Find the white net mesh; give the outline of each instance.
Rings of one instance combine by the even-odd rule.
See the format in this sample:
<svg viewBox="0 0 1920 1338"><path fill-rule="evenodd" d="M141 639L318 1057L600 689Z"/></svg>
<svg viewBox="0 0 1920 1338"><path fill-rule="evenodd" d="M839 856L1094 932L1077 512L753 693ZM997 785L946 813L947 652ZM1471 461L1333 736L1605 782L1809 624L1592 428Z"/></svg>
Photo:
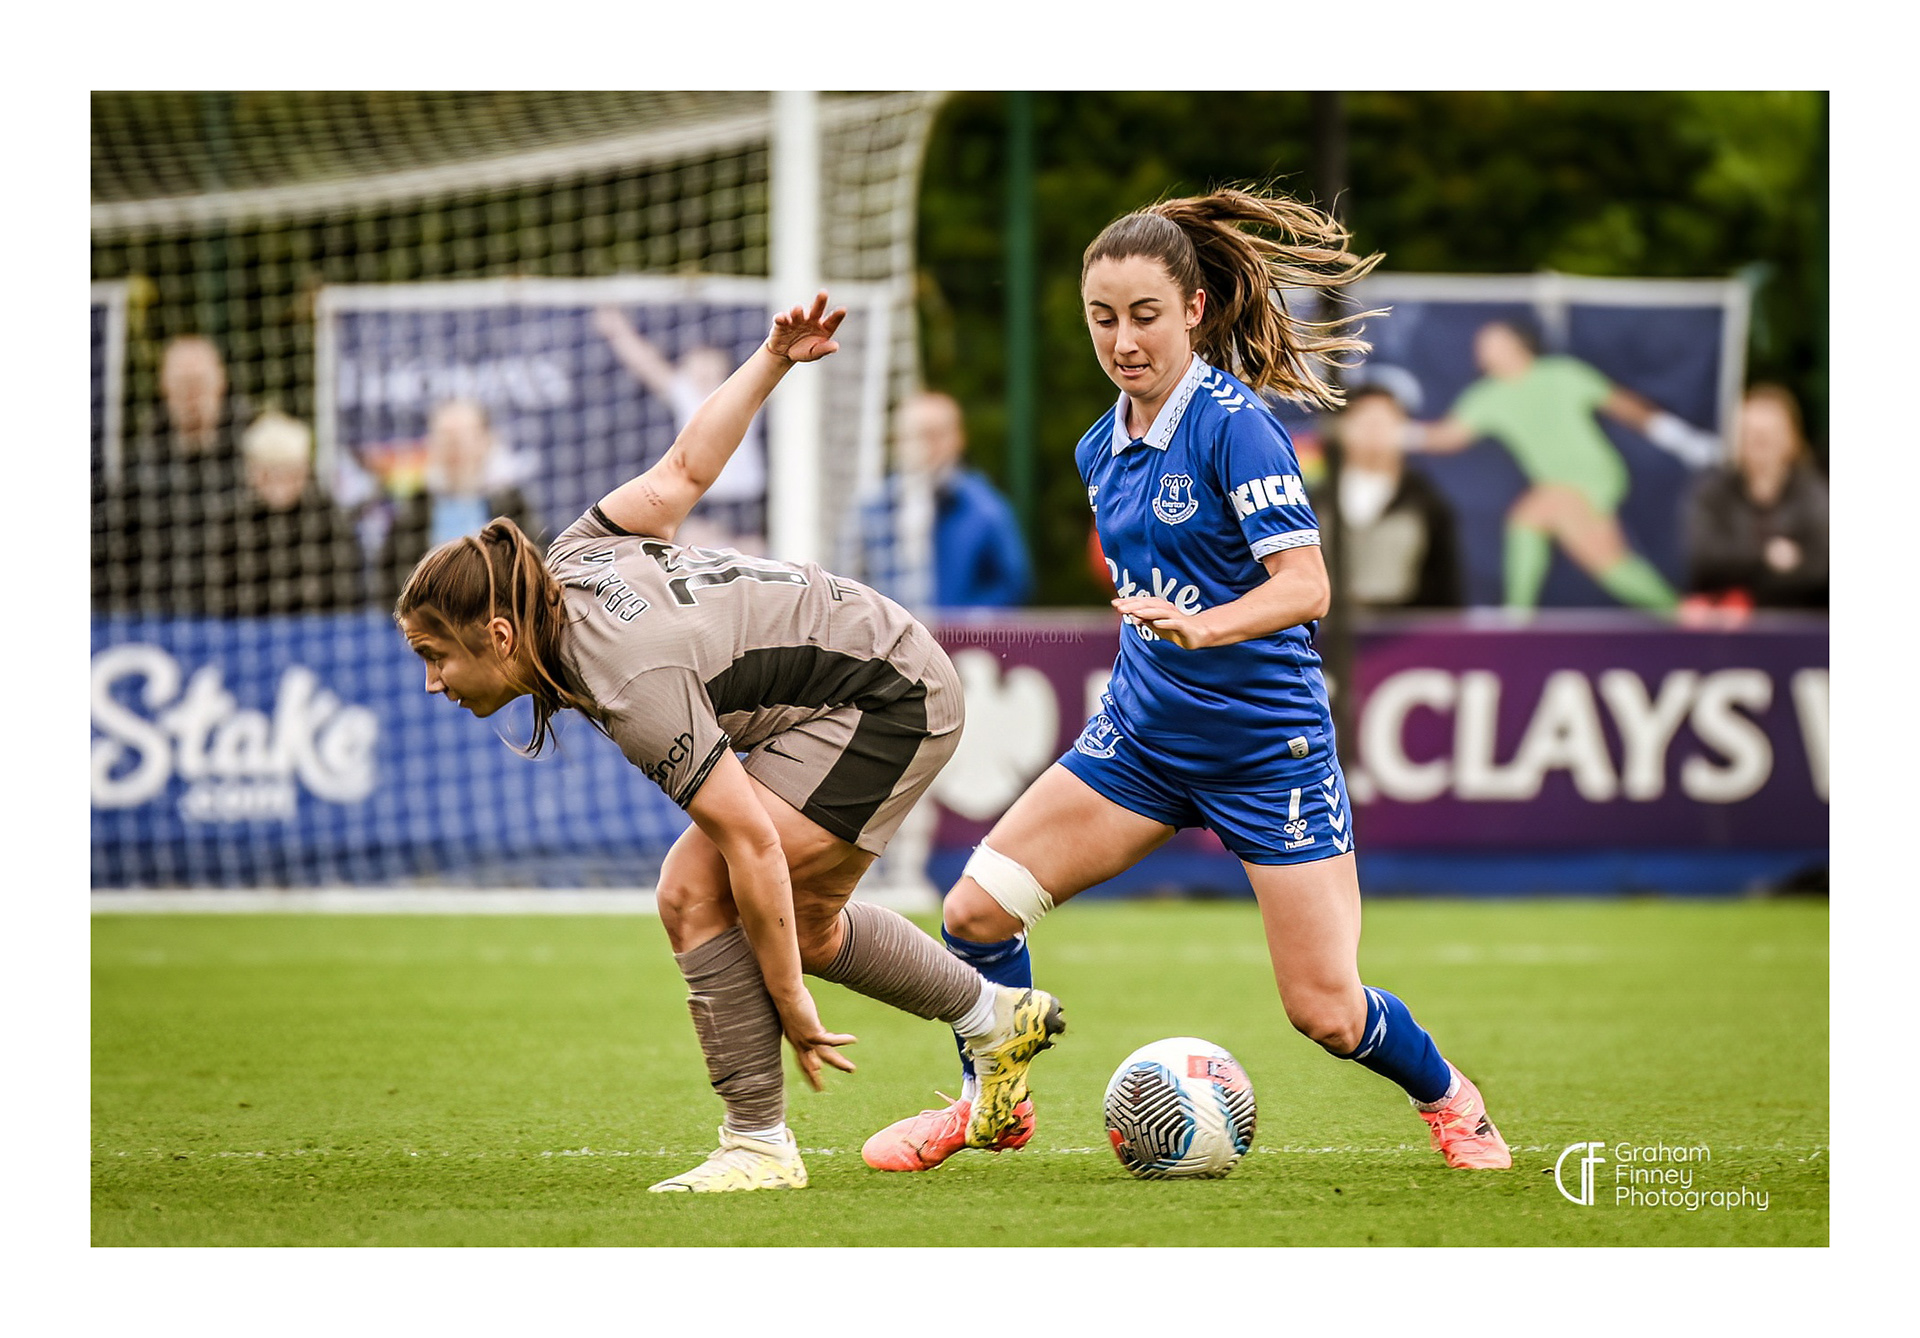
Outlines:
<svg viewBox="0 0 1920 1338"><path fill-rule="evenodd" d="M559 761L528 767L473 722L429 711L414 667L385 614L399 580L425 547L503 513L550 537L602 493L659 457L688 411L763 335L771 302L804 297L768 292L771 101L766 93L382 94L96 94L93 115L94 490L94 879L97 885L354 881L645 882L684 820L587 729L567 729ZM917 374L911 315L913 205L931 95L827 95L820 100L823 277L853 312L824 376L820 551L833 553L852 498L883 469L885 423ZM689 531L694 540L764 548L768 506L764 436L757 428Z"/></svg>

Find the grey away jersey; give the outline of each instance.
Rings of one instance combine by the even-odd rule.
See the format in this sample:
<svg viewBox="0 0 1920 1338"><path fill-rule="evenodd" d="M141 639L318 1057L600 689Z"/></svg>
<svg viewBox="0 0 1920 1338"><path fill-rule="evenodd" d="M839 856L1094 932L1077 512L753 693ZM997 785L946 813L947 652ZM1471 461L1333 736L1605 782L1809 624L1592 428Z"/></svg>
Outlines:
<svg viewBox="0 0 1920 1338"><path fill-rule="evenodd" d="M548 548L547 567L563 588L566 607L560 654L581 685L609 713L608 729L626 756L684 808L726 750L744 751L805 720L846 705L864 711L885 707L908 692L941 650L931 636L903 607L866 587L811 563L798 564L670 543L621 531L595 505ZM937 735L960 724L959 716L927 720L927 731Z"/></svg>

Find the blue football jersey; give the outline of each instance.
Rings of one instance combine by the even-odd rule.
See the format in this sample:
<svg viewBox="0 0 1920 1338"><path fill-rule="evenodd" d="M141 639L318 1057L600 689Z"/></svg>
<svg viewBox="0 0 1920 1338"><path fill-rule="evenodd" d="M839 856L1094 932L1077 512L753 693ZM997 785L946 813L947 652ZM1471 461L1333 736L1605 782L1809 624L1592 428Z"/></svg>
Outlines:
<svg viewBox="0 0 1920 1338"><path fill-rule="evenodd" d="M1143 439L1128 437L1124 397L1082 437L1075 455L1118 593L1156 595L1187 614L1235 600L1269 579L1260 559L1283 549L1320 544L1318 523L1308 503L1293 446L1284 428L1250 388L1196 356ZM1118 729L1194 779L1290 771L1309 755L1324 759L1333 744L1328 700L1311 622L1237 644L1189 652L1130 619L1124 627L1108 693Z"/></svg>

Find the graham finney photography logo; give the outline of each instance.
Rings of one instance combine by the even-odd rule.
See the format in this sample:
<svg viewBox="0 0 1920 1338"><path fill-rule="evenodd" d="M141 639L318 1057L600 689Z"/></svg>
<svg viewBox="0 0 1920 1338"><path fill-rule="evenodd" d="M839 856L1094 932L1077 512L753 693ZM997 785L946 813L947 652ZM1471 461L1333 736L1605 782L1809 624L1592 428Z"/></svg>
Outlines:
<svg viewBox="0 0 1920 1338"><path fill-rule="evenodd" d="M1711 1169L1712 1151L1707 1145L1636 1144L1624 1141L1609 1145L1602 1141L1582 1141L1569 1144L1558 1156L1551 1172L1560 1194L1577 1206L1592 1207L1607 1197L1606 1186L1610 1183L1612 1204L1623 1207L1669 1207L1696 1213L1704 1208L1769 1210L1769 1191L1744 1185L1732 1189L1708 1188L1701 1182Z"/></svg>

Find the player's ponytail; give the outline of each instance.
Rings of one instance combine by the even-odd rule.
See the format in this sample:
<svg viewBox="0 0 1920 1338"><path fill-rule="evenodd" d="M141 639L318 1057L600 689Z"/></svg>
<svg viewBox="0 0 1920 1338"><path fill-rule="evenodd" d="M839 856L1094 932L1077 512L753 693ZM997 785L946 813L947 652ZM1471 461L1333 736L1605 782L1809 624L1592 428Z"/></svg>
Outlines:
<svg viewBox="0 0 1920 1338"><path fill-rule="evenodd" d="M1321 374L1320 364L1339 365L1338 354L1367 352L1372 346L1352 332L1357 323L1384 311L1366 311L1314 322L1288 313L1279 293L1288 288L1309 288L1327 296L1367 275L1384 255L1360 256L1346 249L1351 234L1332 216L1284 196L1227 188L1202 196L1163 201L1112 222L1088 247L1083 260L1082 280L1097 260L1144 256L1160 262L1188 300L1199 289L1207 293L1207 306L1192 342L1203 359L1236 375L1252 387L1308 404L1332 409L1344 401L1338 388Z"/></svg>
<svg viewBox="0 0 1920 1338"><path fill-rule="evenodd" d="M604 729L605 712L573 682L559 654L559 636L564 617L562 589L546 568L539 550L511 519L498 516L479 532L441 545L420 558L396 601L395 620L412 619L433 635L450 638L477 652L485 643L480 630L495 617L504 617L515 629L516 653L505 669L510 682L531 699L534 715L532 738L522 752L536 757L553 738L552 718L562 709L576 709Z"/></svg>

